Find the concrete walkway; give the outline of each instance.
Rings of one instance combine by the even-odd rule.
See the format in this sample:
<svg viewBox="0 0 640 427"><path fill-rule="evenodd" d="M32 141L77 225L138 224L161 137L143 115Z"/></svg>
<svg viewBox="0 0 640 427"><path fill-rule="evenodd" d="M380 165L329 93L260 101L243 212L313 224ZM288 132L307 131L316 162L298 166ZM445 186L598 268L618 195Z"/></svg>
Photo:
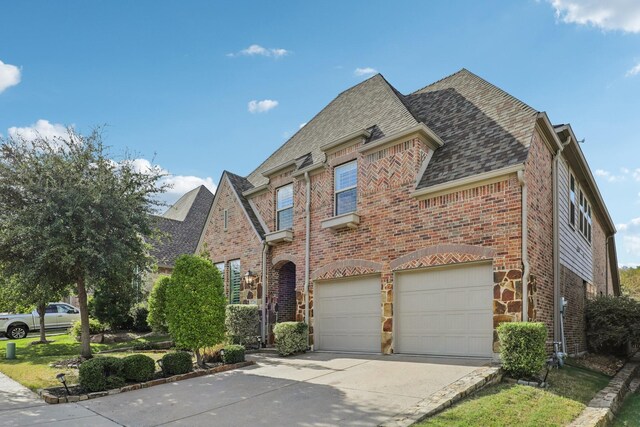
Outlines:
<svg viewBox="0 0 640 427"><path fill-rule="evenodd" d="M72 426L79 425L103 426L112 425L143 426L178 425L254 426L259 425L324 426L356 426L377 425L414 406L427 397L485 365L486 361L398 356L352 355L328 353L312 353L292 358L282 358L263 354L250 356L259 364L235 371L183 381L72 404L47 405L35 403L27 397L22 408L9 407L0 411L0 425L10 426L39 424Z"/></svg>

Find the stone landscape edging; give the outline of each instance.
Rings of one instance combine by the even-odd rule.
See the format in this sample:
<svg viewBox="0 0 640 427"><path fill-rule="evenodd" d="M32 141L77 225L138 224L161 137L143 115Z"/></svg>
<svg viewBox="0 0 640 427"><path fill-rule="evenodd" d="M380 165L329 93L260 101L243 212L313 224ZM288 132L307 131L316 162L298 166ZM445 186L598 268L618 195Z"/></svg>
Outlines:
<svg viewBox="0 0 640 427"><path fill-rule="evenodd" d="M615 414L621 406L626 396L630 390L630 383L640 370L640 358L635 354L620 370L610 381L608 385L598 392L592 399L584 410L580 414L568 427L606 427L612 424Z"/></svg>
<svg viewBox="0 0 640 427"><path fill-rule="evenodd" d="M213 368L197 370L184 374L176 375L169 377L156 379L141 383L132 384L110 390L88 393L77 395L61 397L49 393L47 389L40 390L38 393L43 400L48 404L69 403L88 400L109 395L112 395L135 390L152 387L154 386L202 376L224 372L248 366L254 365L255 361L245 361L240 363L217 366Z"/></svg>
<svg viewBox="0 0 640 427"><path fill-rule="evenodd" d="M398 414L388 421L379 424L379 427L407 427L419 422L440 412L451 406L465 397L486 386L500 382L504 374L502 367L483 367L472 372L424 399L405 412Z"/></svg>

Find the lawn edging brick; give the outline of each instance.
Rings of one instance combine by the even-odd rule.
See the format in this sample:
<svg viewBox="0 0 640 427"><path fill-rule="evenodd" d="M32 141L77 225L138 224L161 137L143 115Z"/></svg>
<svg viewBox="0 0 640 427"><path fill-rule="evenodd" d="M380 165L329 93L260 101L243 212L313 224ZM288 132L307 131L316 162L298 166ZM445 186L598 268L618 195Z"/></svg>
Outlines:
<svg viewBox="0 0 640 427"><path fill-rule="evenodd" d="M448 408L465 397L486 386L500 382L503 378L504 372L501 367L483 367L472 372L424 399L405 412L398 414L391 419L379 425L381 427L407 427L419 422L440 412Z"/></svg>
<svg viewBox="0 0 640 427"><path fill-rule="evenodd" d="M127 385L120 388L97 392L88 393L84 394L60 397L49 392L48 389L39 390L38 394L46 403L50 404L69 403L87 400L141 389L163 384L214 374L220 373L249 366L254 365L255 361L247 361L234 364L222 365L206 369L199 369L188 373L152 380L145 382Z"/></svg>
<svg viewBox="0 0 640 427"><path fill-rule="evenodd" d="M597 393L581 413L568 427L606 427L611 425L614 419L615 414L620 408L625 398L629 392L631 383L634 379L640 370L640 356L636 355L630 359L610 381L608 385Z"/></svg>

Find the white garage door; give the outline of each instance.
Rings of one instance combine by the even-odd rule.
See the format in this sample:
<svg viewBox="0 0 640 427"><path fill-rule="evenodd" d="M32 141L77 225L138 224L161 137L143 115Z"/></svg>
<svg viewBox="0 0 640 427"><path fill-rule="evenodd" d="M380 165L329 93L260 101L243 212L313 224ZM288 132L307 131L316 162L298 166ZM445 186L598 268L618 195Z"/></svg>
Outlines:
<svg viewBox="0 0 640 427"><path fill-rule="evenodd" d="M470 264L455 267L439 268L402 272L396 274L394 289L396 296L396 302L394 306L395 324L394 348L397 353L491 357L493 336L492 325L492 300L493 276L491 264Z"/></svg>
<svg viewBox="0 0 640 427"><path fill-rule="evenodd" d="M319 350L365 352L379 353L381 349L381 299L380 276L367 276L363 277L342 279L334 281L316 283L314 289L314 321L315 347Z"/></svg>

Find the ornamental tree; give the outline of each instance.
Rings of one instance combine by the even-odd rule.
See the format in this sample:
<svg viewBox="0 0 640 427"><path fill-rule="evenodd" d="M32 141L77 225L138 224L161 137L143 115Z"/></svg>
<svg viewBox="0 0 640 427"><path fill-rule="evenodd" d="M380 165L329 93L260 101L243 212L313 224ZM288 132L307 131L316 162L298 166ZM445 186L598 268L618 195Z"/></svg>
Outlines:
<svg viewBox="0 0 640 427"><path fill-rule="evenodd" d="M166 317L169 333L175 341L177 347L188 348L194 351L198 365L203 367L202 354L202 348L211 347L223 342L225 337L225 307L226 303L222 278L218 270L210 260L195 255L182 255L176 260L169 284L166 288Z"/></svg>
<svg viewBox="0 0 640 427"><path fill-rule="evenodd" d="M167 289L171 282L171 278L168 276L160 276L155 282L148 298L148 311L147 322L154 332L168 333L166 318L166 295Z"/></svg>
<svg viewBox="0 0 640 427"><path fill-rule="evenodd" d="M114 272L125 272L134 265L141 273L147 270L152 261L148 254L146 239L152 237L154 230L151 215L159 202L156 196L165 189L157 184L162 175L161 168L151 167L141 171L132 159L126 156L119 162L114 161L103 143L101 132L98 128L85 137L69 128L66 137L49 138L39 135L30 140L19 135L0 140L0 262L8 275L18 275L21 279L53 289L71 284L76 288L81 314L81 355L87 358L91 357L87 292L96 283L113 276Z"/></svg>

